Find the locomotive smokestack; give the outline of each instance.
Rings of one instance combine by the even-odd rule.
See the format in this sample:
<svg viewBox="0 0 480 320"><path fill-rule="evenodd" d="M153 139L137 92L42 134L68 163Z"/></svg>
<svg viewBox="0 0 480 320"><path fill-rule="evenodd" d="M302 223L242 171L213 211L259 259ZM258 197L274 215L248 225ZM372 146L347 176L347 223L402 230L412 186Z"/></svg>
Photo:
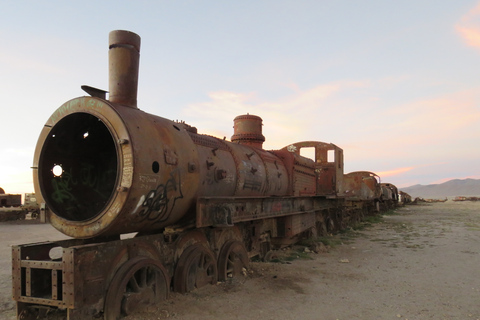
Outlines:
<svg viewBox="0 0 480 320"><path fill-rule="evenodd" d="M132 32L120 30L110 31L109 38L109 101L121 104L133 108L137 108L138 73L139 69L140 43L140 37L136 34Z"/></svg>
<svg viewBox="0 0 480 320"><path fill-rule="evenodd" d="M234 134L231 138L231 141L235 143L246 145L258 148L262 148L265 138L262 133L262 118L251 114L237 116L234 120Z"/></svg>

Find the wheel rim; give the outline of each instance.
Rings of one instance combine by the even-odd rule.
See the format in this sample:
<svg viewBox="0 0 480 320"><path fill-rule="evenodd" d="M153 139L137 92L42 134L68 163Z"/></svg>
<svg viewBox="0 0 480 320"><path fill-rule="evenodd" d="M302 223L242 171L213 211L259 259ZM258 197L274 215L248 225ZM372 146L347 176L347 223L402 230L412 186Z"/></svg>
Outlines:
<svg viewBox="0 0 480 320"><path fill-rule="evenodd" d="M169 283L167 273L161 263L157 261L143 257L137 257L126 262L117 272L112 280L107 293L104 312L105 316L105 320L116 320L134 313L138 310L146 306L155 304L168 298L169 288Z"/></svg>
<svg viewBox="0 0 480 320"><path fill-rule="evenodd" d="M174 290L181 293L185 293L191 291L196 288L200 288L208 284L215 284L217 280L217 272L216 259L211 251L200 244L195 244L185 250L182 254L177 264L174 277Z"/></svg>
<svg viewBox="0 0 480 320"><path fill-rule="evenodd" d="M225 243L220 253L218 261L218 269L219 281L225 281L228 279L237 277L243 274L244 268L247 269L249 261L248 254L243 244L238 241L230 241Z"/></svg>

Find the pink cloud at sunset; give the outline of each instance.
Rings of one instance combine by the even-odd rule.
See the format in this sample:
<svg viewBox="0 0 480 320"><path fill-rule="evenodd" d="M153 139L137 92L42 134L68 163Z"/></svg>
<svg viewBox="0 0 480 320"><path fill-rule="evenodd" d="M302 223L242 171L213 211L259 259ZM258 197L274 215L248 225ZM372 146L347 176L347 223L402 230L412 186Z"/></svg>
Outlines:
<svg viewBox="0 0 480 320"><path fill-rule="evenodd" d="M356 105L347 101L343 97L341 103L335 100L347 91L370 86L370 81L339 81L317 85L309 89L301 90L298 85L291 85L292 92L275 100L262 100L254 93L241 93L225 91L212 92L208 94L209 101L190 104L182 111L184 115L195 119L196 123L201 123L203 128L209 128L208 134L212 134L211 128L218 128L221 123L227 131L223 135L229 137L231 125L235 116L248 113L258 115L264 119L264 132L268 133L267 140L268 145L272 147L279 147L283 146L292 139L298 139L295 141L318 139L320 137L315 138L311 135L318 135L317 128L321 128L340 121L345 114L353 112ZM208 108L216 117L204 113ZM337 104L336 108L332 108L332 104ZM339 114L339 109L345 109Z"/></svg>
<svg viewBox="0 0 480 320"><path fill-rule="evenodd" d="M384 177L389 177L398 175L412 170L416 168L414 167L405 167L403 168L399 168L387 171L379 172L377 172L378 175L383 178Z"/></svg>
<svg viewBox="0 0 480 320"><path fill-rule="evenodd" d="M390 116L395 117L397 121L392 128L395 133L402 134L404 139L411 139L412 143L422 143L430 141L441 141L454 135L459 137L459 133L465 132L465 138L473 138L473 132L479 132L478 123L480 120L480 110L477 105L479 96L477 87L476 89L456 92L424 100L413 101L386 112Z"/></svg>
<svg viewBox="0 0 480 320"><path fill-rule="evenodd" d="M460 21L455 27L457 31L469 46L475 47L480 49L480 3L478 3L477 6L472 9L466 14L462 17Z"/></svg>
<svg viewBox="0 0 480 320"><path fill-rule="evenodd" d="M384 89L377 84L381 81L367 81L341 81L322 84L302 91L299 85L291 86L296 89L286 96L272 101L260 99L256 93L241 93L222 91L210 93L207 101L189 105L183 112L196 120L192 123L198 124L199 132L229 139L233 133L232 125L234 116L247 113L261 116L264 121L263 133L266 138L264 145L266 149L282 148L289 143L307 140L315 140L336 144L344 150L346 171L366 170L379 172L381 176L398 178L405 174L414 175L415 168L428 166L432 157L439 159L445 158L445 150L451 151L449 157L469 158L472 154L471 150L462 146L466 143L472 143L480 134L480 110L475 103L479 98L478 89L472 89L440 94L431 98L415 100L391 107L388 102L381 99L373 99L370 94L359 98L352 94L355 90L377 86L376 93ZM215 112L215 117L205 113L207 109ZM409 77L402 77L406 82Z"/></svg>

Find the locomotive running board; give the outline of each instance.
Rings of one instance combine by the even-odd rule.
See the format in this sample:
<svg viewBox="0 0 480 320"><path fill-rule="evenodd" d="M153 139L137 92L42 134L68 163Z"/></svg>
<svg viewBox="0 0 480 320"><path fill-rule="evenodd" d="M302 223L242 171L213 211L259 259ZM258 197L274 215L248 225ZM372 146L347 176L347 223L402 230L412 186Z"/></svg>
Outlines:
<svg viewBox="0 0 480 320"><path fill-rule="evenodd" d="M218 227L227 227L239 222L301 214L308 213L312 213L326 209L334 208L338 205L338 201L334 201L325 197L317 196L313 197L206 197L198 199L196 211L197 213L196 226L198 228L211 226Z"/></svg>

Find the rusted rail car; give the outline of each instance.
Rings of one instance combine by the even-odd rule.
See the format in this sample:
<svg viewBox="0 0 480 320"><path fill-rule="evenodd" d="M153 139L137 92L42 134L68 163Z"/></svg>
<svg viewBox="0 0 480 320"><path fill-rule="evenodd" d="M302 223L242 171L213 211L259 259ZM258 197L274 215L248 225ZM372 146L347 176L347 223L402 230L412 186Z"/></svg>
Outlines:
<svg viewBox="0 0 480 320"><path fill-rule="evenodd" d="M21 220L25 219L26 213L21 207L21 201L22 197L21 194L9 194L5 193L4 189L0 187L0 222L5 221L17 220Z"/></svg>
<svg viewBox="0 0 480 320"><path fill-rule="evenodd" d="M395 208L398 204L400 200L399 201L399 196L398 189L395 185L388 183L381 183L382 196L381 197L381 205L383 206L383 210L387 210Z"/></svg>
<svg viewBox="0 0 480 320"><path fill-rule="evenodd" d="M408 204L412 202L412 197L407 193L403 191L399 191L398 193L399 199L399 203L401 203L403 205Z"/></svg>
<svg viewBox="0 0 480 320"><path fill-rule="evenodd" d="M0 207L17 207L21 206L22 202L22 198L21 194L8 194L2 189L4 188L0 188Z"/></svg>
<svg viewBox="0 0 480 320"><path fill-rule="evenodd" d="M13 296L17 303L17 316L22 319L37 319L45 308L66 309L70 320L95 318L116 319L134 313L138 308L166 299L171 291L184 292L241 275L253 255L267 260L272 250L296 242L300 237L335 231L371 212L378 210L381 193L380 181L374 173L343 174L343 149L333 144L315 141L307 141L290 144L279 150L268 151L263 149L262 119L254 115L242 115L234 118L234 131L231 141L201 134L193 127L181 122L174 122L137 109L137 88L140 36L127 31L111 31L109 39L109 97L107 101L105 91L89 87L83 87L90 96L76 98L65 103L49 118L40 135L34 157L34 181L37 200L43 204L51 224L73 239L62 241L13 246ZM304 147L314 151L313 159L300 155ZM133 237L126 239L120 235L133 233Z"/></svg>

